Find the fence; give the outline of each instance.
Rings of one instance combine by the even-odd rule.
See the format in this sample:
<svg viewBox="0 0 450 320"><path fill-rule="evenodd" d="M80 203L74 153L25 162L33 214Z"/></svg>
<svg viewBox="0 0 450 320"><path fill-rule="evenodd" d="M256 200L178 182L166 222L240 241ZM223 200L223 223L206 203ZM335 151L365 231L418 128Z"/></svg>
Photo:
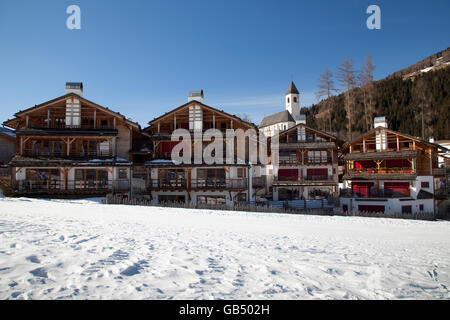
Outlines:
<svg viewBox="0 0 450 320"><path fill-rule="evenodd" d="M388 214L381 212L343 212L333 205L333 201L329 202L326 200L308 200L303 204L303 208L296 207L300 202L288 201L286 206L286 202L280 201L263 202L259 203L251 202L238 202L231 206L224 204L216 205L200 204L194 205L190 203L170 202L166 202L155 205L150 199L132 199L115 195L108 194L106 197L106 204L132 205L143 206L165 207L189 209L203 209L229 211L260 212L289 214L324 215L331 216L335 215L340 216L357 216L362 217L385 218L407 219L420 220L437 220L432 214L421 213L419 214L405 214L401 213L395 214ZM300 200L302 203L304 200Z"/></svg>
<svg viewBox="0 0 450 320"><path fill-rule="evenodd" d="M177 208L198 209L223 210L228 211L266 212L275 213L289 213L293 214L303 213L319 215L333 215L333 208L335 207L325 204L324 206L320 200L314 206L310 204L312 202L307 201L306 207L304 204L303 209L299 209L291 200L290 205L286 206L284 202L280 201L270 202L236 202L231 206L224 204L197 204L174 202L165 202L155 205L150 199L130 199L126 197L109 194L106 197L106 204L134 205L143 206L152 206Z"/></svg>

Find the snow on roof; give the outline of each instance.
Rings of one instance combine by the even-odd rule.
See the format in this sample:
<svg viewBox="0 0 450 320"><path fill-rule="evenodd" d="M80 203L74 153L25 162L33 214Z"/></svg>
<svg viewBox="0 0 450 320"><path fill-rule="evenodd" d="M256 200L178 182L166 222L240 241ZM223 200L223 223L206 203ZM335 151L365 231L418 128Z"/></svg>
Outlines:
<svg viewBox="0 0 450 320"><path fill-rule="evenodd" d="M6 128L2 127L0 127L0 133L7 135L11 137L16 138L16 136L14 132Z"/></svg>

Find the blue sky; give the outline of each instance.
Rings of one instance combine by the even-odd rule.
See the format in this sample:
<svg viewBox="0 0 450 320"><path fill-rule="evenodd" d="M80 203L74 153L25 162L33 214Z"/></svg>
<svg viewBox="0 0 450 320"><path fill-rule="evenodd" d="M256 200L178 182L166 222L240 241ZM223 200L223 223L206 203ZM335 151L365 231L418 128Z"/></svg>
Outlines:
<svg viewBox="0 0 450 320"><path fill-rule="evenodd" d="M356 68L360 68L369 52L376 67L374 79L379 79L448 47L450 43L450 0L412 1L399 0L381 1L350 0L334 1L256 1L252 0L158 1L55 0L49 1L0 0L0 120L10 119L15 112L63 95L66 81L82 81L84 85L84 96L88 99L122 113L145 126L149 120L185 103L189 90L204 89L205 103L233 114L247 113L255 123L259 123L262 117L284 109L284 94L292 79L301 93L301 106L308 106L317 101L314 96L319 75L327 66L334 72L346 54L354 60ZM381 30L369 30L366 26L366 9L372 3L381 7ZM66 8L74 3L81 8L81 30L68 30Z"/></svg>

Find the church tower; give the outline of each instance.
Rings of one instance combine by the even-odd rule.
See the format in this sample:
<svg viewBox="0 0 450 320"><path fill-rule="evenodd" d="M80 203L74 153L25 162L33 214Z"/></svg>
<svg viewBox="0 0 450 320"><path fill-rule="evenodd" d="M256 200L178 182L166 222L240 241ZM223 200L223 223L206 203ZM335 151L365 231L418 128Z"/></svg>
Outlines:
<svg viewBox="0 0 450 320"><path fill-rule="evenodd" d="M300 114L300 109L299 92L296 87L292 80L291 82L288 89L286 93L286 109L291 115L294 119L298 119L297 118Z"/></svg>

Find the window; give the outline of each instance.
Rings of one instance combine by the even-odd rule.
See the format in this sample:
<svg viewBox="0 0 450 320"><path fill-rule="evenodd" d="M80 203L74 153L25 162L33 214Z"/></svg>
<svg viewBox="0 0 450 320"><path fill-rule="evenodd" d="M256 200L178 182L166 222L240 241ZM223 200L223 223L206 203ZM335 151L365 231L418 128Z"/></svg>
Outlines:
<svg viewBox="0 0 450 320"><path fill-rule="evenodd" d="M127 179L127 169L119 169L119 175L118 173L119 179Z"/></svg>
<svg viewBox="0 0 450 320"><path fill-rule="evenodd" d="M421 188L429 188L430 186L429 187L429 182L426 182L422 181L421 184Z"/></svg>
<svg viewBox="0 0 450 320"><path fill-rule="evenodd" d="M216 205L222 205L226 204L226 199L225 197L217 196L197 196L197 204Z"/></svg>
<svg viewBox="0 0 450 320"><path fill-rule="evenodd" d="M200 131L204 130L203 129L203 111L200 106L190 106L189 109L189 130Z"/></svg>
<svg viewBox="0 0 450 320"><path fill-rule="evenodd" d="M402 213L405 214L411 214L412 212L412 206L408 205L410 206L402 206Z"/></svg>
<svg viewBox="0 0 450 320"><path fill-rule="evenodd" d="M420 203L419 208L420 211L424 211L424 206L425 205L421 204Z"/></svg>
<svg viewBox="0 0 450 320"><path fill-rule="evenodd" d="M287 103L290 103L290 98L288 97L287 99Z"/></svg>
<svg viewBox="0 0 450 320"><path fill-rule="evenodd" d="M100 124L101 128L106 128L108 125L108 121L106 120L101 120Z"/></svg>
<svg viewBox="0 0 450 320"><path fill-rule="evenodd" d="M294 97L294 103L297 103L297 97Z"/></svg>
<svg viewBox="0 0 450 320"><path fill-rule="evenodd" d="M245 178L246 176L246 169L244 168L237 168L237 174L238 178Z"/></svg>
<svg viewBox="0 0 450 320"><path fill-rule="evenodd" d="M107 170L101 169L75 169L75 184L76 188L106 188L108 185L108 174Z"/></svg>
<svg viewBox="0 0 450 320"><path fill-rule="evenodd" d="M158 202L161 203L185 203L185 196L181 195L159 195L158 198Z"/></svg>

